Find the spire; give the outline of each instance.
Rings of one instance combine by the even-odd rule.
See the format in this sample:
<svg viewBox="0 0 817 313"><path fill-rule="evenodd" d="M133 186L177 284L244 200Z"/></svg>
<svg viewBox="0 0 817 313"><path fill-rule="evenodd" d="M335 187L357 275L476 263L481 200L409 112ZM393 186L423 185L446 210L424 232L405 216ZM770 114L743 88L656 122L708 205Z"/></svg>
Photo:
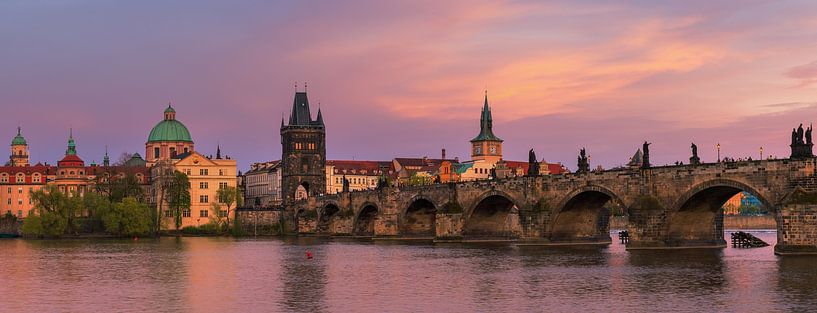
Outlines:
<svg viewBox="0 0 817 313"><path fill-rule="evenodd" d="M296 91L293 103L291 114L289 121L289 126L308 126L312 124L310 109L308 100L306 92L298 92Z"/></svg>
<svg viewBox="0 0 817 313"><path fill-rule="evenodd" d="M322 114L320 106L320 102L317 116L316 123L320 125L324 125L323 118L322 119Z"/></svg>
<svg viewBox="0 0 817 313"><path fill-rule="evenodd" d="M76 146L75 142L73 138L73 133L72 128L69 128L69 137L67 146L66 155L76 155Z"/></svg>
<svg viewBox="0 0 817 313"><path fill-rule="evenodd" d="M472 142L477 141L503 141L492 133L492 117L490 108L488 103L487 92L487 88L485 91L484 103L483 108L481 113L480 126L480 132L478 136L471 140Z"/></svg>
<svg viewBox="0 0 817 313"><path fill-rule="evenodd" d="M103 158L103 166L110 166L110 159L108 153L108 147L106 144L105 149L105 154Z"/></svg>
<svg viewBox="0 0 817 313"><path fill-rule="evenodd" d="M221 159L220 143L217 143L217 148L216 159Z"/></svg>

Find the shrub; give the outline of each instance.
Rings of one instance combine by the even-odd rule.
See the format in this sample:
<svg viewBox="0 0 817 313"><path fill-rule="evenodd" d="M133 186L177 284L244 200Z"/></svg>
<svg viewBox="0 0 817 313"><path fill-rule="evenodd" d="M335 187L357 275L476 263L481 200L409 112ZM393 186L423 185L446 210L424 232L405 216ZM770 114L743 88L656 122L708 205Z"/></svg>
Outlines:
<svg viewBox="0 0 817 313"><path fill-rule="evenodd" d="M102 218L107 232L113 235L120 236L137 236L146 235L150 232L151 220L151 210L147 205L140 203L134 198L129 197L124 199L121 203L115 203L110 212L107 212Z"/></svg>
<svg viewBox="0 0 817 313"><path fill-rule="evenodd" d="M67 219L55 212L41 212L36 215L31 215L26 218L22 226L22 231L25 236L28 236L40 238L58 238L64 233L68 223Z"/></svg>

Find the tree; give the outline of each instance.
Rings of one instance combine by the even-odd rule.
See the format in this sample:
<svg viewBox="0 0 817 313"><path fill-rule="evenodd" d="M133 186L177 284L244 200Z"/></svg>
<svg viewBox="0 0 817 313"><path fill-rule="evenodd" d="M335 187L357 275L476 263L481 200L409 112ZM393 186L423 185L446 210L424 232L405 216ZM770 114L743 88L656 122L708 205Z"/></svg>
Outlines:
<svg viewBox="0 0 817 313"><path fill-rule="evenodd" d="M121 202L125 198L131 197L140 202L144 202L144 192L138 179L134 174L129 173L123 177L119 177L112 180L111 186L110 199L113 202Z"/></svg>
<svg viewBox="0 0 817 313"><path fill-rule="evenodd" d="M123 165L132 158L133 154L127 152L123 152L119 157L115 163L112 165L116 166L120 166Z"/></svg>
<svg viewBox="0 0 817 313"><path fill-rule="evenodd" d="M230 221L229 217L231 209L233 205L239 206L243 205L243 199L239 191L236 187L230 186L225 186L217 189L217 196L220 202L226 204L226 219L227 225L230 225Z"/></svg>
<svg viewBox="0 0 817 313"><path fill-rule="evenodd" d="M139 236L148 234L151 229L151 214L150 209L146 204L140 203L136 198L130 197L122 199L122 202L114 204L110 212L105 215L103 219L107 232L113 235L120 236Z"/></svg>
<svg viewBox="0 0 817 313"><path fill-rule="evenodd" d="M35 208L40 216L44 235L48 236L52 236L58 233L62 234L64 232L75 233L77 229L76 217L82 207L82 198L78 193L74 193L70 196L62 192L55 185L49 185L31 193L31 198L35 204Z"/></svg>
<svg viewBox="0 0 817 313"><path fill-rule="evenodd" d="M168 191L173 183L175 176L175 170L170 160L163 159L165 160L159 160L151 169L152 182L155 193L156 210L152 212L152 230L156 235L161 231L163 212L163 207L168 201Z"/></svg>
<svg viewBox="0 0 817 313"><path fill-rule="evenodd" d="M111 211L111 201L103 195L95 192L87 192L82 197L82 205L87 214L88 231L93 232L101 231L104 227L103 222L103 218Z"/></svg>
<svg viewBox="0 0 817 313"><path fill-rule="evenodd" d="M189 190L190 185L188 177L186 174L176 171L173 178L166 191L166 197L169 209L173 212L174 218L174 224L177 231L180 229L182 222L182 212L185 210L189 210L191 203L191 198Z"/></svg>

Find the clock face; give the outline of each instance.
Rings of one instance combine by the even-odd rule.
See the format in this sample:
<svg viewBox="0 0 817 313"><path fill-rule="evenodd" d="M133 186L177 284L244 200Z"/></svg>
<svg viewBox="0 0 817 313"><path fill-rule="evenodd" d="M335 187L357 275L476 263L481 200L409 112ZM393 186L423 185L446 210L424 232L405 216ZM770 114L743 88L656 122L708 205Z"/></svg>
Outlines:
<svg viewBox="0 0 817 313"><path fill-rule="evenodd" d="M498 149L494 146L490 147L490 153L495 154L496 154L497 150Z"/></svg>
<svg viewBox="0 0 817 313"><path fill-rule="evenodd" d="M475 154L480 154L482 153L481 148L482 147L478 146L476 148L475 146L474 152L475 150Z"/></svg>

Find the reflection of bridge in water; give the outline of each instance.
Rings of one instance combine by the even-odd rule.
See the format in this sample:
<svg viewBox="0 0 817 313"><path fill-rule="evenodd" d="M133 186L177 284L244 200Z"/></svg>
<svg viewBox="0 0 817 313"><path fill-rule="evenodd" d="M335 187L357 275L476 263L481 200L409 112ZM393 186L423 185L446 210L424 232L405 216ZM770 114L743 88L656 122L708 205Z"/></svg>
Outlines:
<svg viewBox="0 0 817 313"><path fill-rule="evenodd" d="M732 196L742 191L749 192L758 197L775 215L778 233L777 253L817 252L817 197L810 194L817 190L816 159L807 158L802 160L767 160L616 170L576 174L554 175L383 189L313 197L296 203L286 208L289 231L305 234L372 237L376 239L422 239L440 241L510 241L526 244L602 244L610 242L608 201L620 206L628 216L629 248L706 247L725 247L722 205Z"/></svg>

